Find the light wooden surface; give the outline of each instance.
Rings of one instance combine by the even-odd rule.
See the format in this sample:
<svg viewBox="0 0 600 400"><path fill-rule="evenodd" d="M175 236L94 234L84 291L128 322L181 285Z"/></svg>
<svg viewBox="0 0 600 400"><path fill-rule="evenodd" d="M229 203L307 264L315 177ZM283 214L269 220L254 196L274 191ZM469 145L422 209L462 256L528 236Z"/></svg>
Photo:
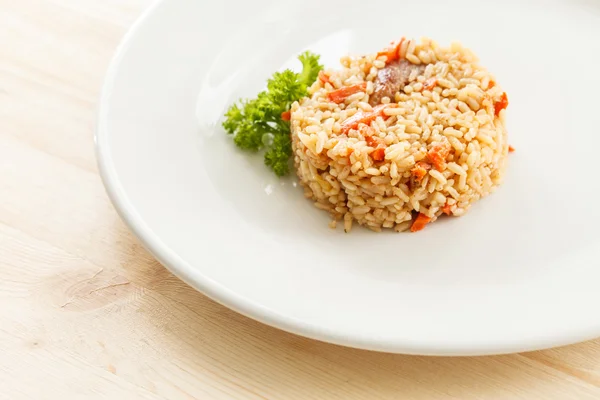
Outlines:
<svg viewBox="0 0 600 400"><path fill-rule="evenodd" d="M433 358L382 354L345 348L309 340L262 325L218 305L176 279L144 251L117 216L104 191L96 168L93 150L94 108L106 66L123 33L151 0L0 0L0 399L296 399L300 400L343 399L600 399L600 340L554 350L509 356L469 358Z"/></svg>

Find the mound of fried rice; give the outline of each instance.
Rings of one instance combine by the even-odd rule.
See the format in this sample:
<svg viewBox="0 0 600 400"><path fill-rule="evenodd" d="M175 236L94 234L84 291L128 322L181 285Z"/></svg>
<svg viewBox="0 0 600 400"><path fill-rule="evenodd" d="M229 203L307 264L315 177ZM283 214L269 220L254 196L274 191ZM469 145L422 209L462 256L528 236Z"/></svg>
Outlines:
<svg viewBox="0 0 600 400"><path fill-rule="evenodd" d="M376 231L386 228L417 231L443 214L462 217L477 200L493 192L501 182L509 149L505 127L506 95L490 73L481 66L473 53L457 43L445 48L424 37L421 41L403 40L389 51L357 57L344 57L340 60L342 68L322 71L306 98L293 104L291 110L291 133L295 167L306 196L314 201L315 206L332 214L334 228L337 221L342 220L347 233L355 222ZM375 93L390 63L399 60L416 66L401 89L388 97ZM374 103L374 95L381 97Z"/></svg>

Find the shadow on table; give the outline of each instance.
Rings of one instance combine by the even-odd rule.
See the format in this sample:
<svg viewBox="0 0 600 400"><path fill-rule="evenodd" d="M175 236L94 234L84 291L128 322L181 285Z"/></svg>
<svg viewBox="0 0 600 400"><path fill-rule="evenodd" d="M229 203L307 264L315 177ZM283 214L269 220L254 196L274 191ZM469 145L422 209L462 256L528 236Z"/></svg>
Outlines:
<svg viewBox="0 0 600 400"><path fill-rule="evenodd" d="M213 384L222 386L218 391L242 393L243 398L284 399L432 399L443 398L472 399L504 398L517 399L539 398L541 391L549 395L543 398L597 398L600 375L592 372L599 369L591 354L599 351L598 342L590 342L565 348L517 355L460 358L408 356L373 352L342 347L308 339L264 325L223 307L180 281L150 256L134 238L116 245L125 247L123 265L131 281L144 288L147 296L153 296L153 301L143 302L139 311L144 315L145 330L151 329L160 342L160 354L193 375L213 374L219 377Z"/></svg>

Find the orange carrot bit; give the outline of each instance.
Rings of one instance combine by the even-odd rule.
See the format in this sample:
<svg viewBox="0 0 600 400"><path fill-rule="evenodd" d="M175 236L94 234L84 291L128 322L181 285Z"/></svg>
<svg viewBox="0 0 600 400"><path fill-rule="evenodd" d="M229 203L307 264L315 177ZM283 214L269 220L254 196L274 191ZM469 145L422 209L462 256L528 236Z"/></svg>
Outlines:
<svg viewBox="0 0 600 400"><path fill-rule="evenodd" d="M328 75L322 70L320 71L319 72L318 77L324 85L324 84L329 83L331 84L331 82Z"/></svg>
<svg viewBox="0 0 600 400"><path fill-rule="evenodd" d="M436 78L428 78L423 84L423 90L427 90L431 91L432 90L436 87L438 82Z"/></svg>
<svg viewBox="0 0 600 400"><path fill-rule="evenodd" d="M495 116L498 116L501 110L506 109L509 104L505 91L502 95L500 100L494 104L495 112Z"/></svg>
<svg viewBox="0 0 600 400"><path fill-rule="evenodd" d="M385 145L382 139L375 135L375 130L369 126L362 124L359 128L360 133L363 135L368 146L375 148L381 148L385 149ZM376 161L381 161L384 159L376 159L380 157L380 152L371 154Z"/></svg>
<svg viewBox="0 0 600 400"><path fill-rule="evenodd" d="M349 164L352 165L352 163L350 159L351 154L355 151L354 150L353 148L347 148L347 154L346 156L348 159Z"/></svg>
<svg viewBox="0 0 600 400"><path fill-rule="evenodd" d="M448 203L444 203L446 204L442 207L442 212L447 215L452 215L451 207Z"/></svg>
<svg viewBox="0 0 600 400"><path fill-rule="evenodd" d="M362 123L368 125L379 116L382 116L385 120L387 117L383 112L385 108L390 107L397 107L397 103L391 103L389 104L381 104L374 107L372 111L364 112L366 111L360 111L356 113L342 122L341 126L343 134L347 134L351 129L355 129Z"/></svg>
<svg viewBox="0 0 600 400"><path fill-rule="evenodd" d="M385 158L385 149L382 147L378 147L371 153L371 157L372 157L374 161L383 161Z"/></svg>
<svg viewBox="0 0 600 400"><path fill-rule="evenodd" d="M373 136L375 134L375 130L368 125L363 125L365 124L361 125L360 124L359 131L362 136L366 138L367 137Z"/></svg>
<svg viewBox="0 0 600 400"><path fill-rule="evenodd" d="M397 48L392 42L389 47L377 53L377 57L384 56L386 56L386 64L390 63L398 59Z"/></svg>
<svg viewBox="0 0 600 400"><path fill-rule="evenodd" d="M366 75L367 74L370 72L372 65L372 63L371 62L367 62L367 64L366 62L363 68L363 71Z"/></svg>
<svg viewBox="0 0 600 400"><path fill-rule="evenodd" d="M376 147L382 144L382 140L378 137L374 136L366 136L365 138L365 142L366 140L368 146L372 147Z"/></svg>
<svg viewBox="0 0 600 400"><path fill-rule="evenodd" d="M363 83L355 85L340 88L329 93L328 96L330 100L336 103L340 103L344 101L347 97L356 93L366 91L367 83L363 81Z"/></svg>
<svg viewBox="0 0 600 400"><path fill-rule="evenodd" d="M390 43L390 47L387 48L377 53L377 57L384 56L386 56L387 60L386 59L386 64L388 64L399 59L400 59L400 49L402 44L405 39L406 38L402 38L398 44L393 43L395 42Z"/></svg>
<svg viewBox="0 0 600 400"><path fill-rule="evenodd" d="M285 111L281 113L281 119L285 121L290 121L291 117L291 112L289 111Z"/></svg>
<svg viewBox="0 0 600 400"><path fill-rule="evenodd" d="M401 48L405 39L406 38L402 37L398 44L397 49L398 59L402 59Z"/></svg>
<svg viewBox="0 0 600 400"><path fill-rule="evenodd" d="M431 222L431 218L425 215L426 214L419 213L417 217L413 223L410 229L411 232L416 232L421 230L425 228L426 225L430 222Z"/></svg>
<svg viewBox="0 0 600 400"><path fill-rule="evenodd" d="M415 166L411 169L411 173L413 176L417 181L421 181L426 175L428 170L432 168L431 164L421 161L417 162Z"/></svg>
<svg viewBox="0 0 600 400"><path fill-rule="evenodd" d="M495 81L491 80L489 82L488 89L487 87L488 90L492 88L496 85Z"/></svg>
<svg viewBox="0 0 600 400"><path fill-rule="evenodd" d="M449 154L451 149L451 145L447 142L442 142L439 144L435 145L431 148L427 154L429 161L432 163L436 170L441 171L445 169L446 165L445 161Z"/></svg>
<svg viewBox="0 0 600 400"><path fill-rule="evenodd" d="M513 146L509 145L508 149L508 153L509 152L511 153L515 151L515 148Z"/></svg>

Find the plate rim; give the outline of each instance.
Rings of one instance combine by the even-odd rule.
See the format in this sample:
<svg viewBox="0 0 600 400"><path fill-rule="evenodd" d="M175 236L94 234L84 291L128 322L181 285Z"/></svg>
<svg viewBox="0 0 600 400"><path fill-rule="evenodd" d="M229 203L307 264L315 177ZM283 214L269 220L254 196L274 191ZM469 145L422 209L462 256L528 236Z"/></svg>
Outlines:
<svg viewBox="0 0 600 400"><path fill-rule="evenodd" d="M572 344L596 338L600 333L590 325L585 329L566 330L556 334L520 341L509 339L502 341L482 341L475 345L469 346L449 340L443 343L434 343L415 340L411 342L382 341L376 338L352 336L327 328L310 324L279 313L250 300L219 284L195 269L168 246L149 228L130 202L114 168L108 142L107 112L110 96L118 69L132 41L136 36L140 27L168 0L154 0L141 14L127 30L116 49L110 62L102 84L96 108L96 120L94 134L94 144L98 170L107 194L120 217L145 248L169 271L195 289L220 304L252 319L287 332L316 340L359 349L392 353L434 356L466 356L506 354L544 349Z"/></svg>

